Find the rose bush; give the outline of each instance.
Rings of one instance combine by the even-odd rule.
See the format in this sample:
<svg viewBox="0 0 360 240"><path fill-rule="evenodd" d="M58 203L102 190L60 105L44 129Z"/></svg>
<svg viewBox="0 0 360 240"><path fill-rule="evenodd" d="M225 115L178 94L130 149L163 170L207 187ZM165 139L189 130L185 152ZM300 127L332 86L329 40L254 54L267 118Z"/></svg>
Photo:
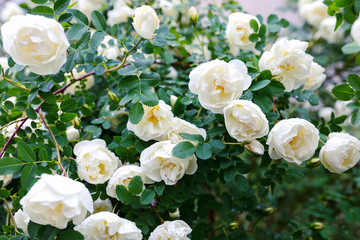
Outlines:
<svg viewBox="0 0 360 240"><path fill-rule="evenodd" d="M25 1L6 1L6 5L1 5L0 66L0 198L0 239L285 239L359 239L357 220L360 213L358 188L360 181L358 176L360 107L359 6L355 0L342 1L334 0L289 0L286 10L299 11L304 23L290 22L274 14L264 17L253 12L251 16L235 1L209 1L208 5L189 0L176 1L162 0L149 1L60 0L29 0Z"/></svg>

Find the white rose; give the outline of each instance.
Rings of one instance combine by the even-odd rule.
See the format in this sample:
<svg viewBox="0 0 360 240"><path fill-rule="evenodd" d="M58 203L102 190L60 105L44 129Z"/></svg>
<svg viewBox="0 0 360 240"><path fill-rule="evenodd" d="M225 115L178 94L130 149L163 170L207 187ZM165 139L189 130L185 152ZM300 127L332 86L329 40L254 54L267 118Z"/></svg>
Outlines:
<svg viewBox="0 0 360 240"><path fill-rule="evenodd" d="M3 68L5 72L9 67L8 64L8 58L6 57L0 57L0 64L2 68L2 70Z"/></svg>
<svg viewBox="0 0 360 240"><path fill-rule="evenodd" d="M318 27L323 20L329 17L329 16L327 12L328 7L324 4L322 0L317 0L317 1L305 3L300 5L299 12L302 18L304 19L310 24L315 27Z"/></svg>
<svg viewBox="0 0 360 240"><path fill-rule="evenodd" d="M230 48L233 55L238 55L239 49L250 50L254 50L256 43L249 40L249 36L255 32L250 26L250 21L255 20L260 27L260 23L256 17L251 15L239 12L229 14L228 23L226 29L226 37L230 44Z"/></svg>
<svg viewBox="0 0 360 240"><path fill-rule="evenodd" d="M23 207L23 211L30 217L31 221L40 224L45 225L49 224L60 229L66 229L68 222L73 221L74 224L78 224L83 221L88 211L93 213L93 202L89 191L83 183L58 175L54 175L42 174L40 179L35 183L27 194L21 199L20 203Z"/></svg>
<svg viewBox="0 0 360 240"><path fill-rule="evenodd" d="M123 218L121 218L117 215L113 213L109 212L100 212L90 216L84 220L81 224L75 226L74 230L79 231L85 238L85 240L96 240L105 239L120 240L124 239L129 240L142 240L142 235L141 230L136 227L135 223Z"/></svg>
<svg viewBox="0 0 360 240"><path fill-rule="evenodd" d="M143 185L143 189L145 189L145 187L144 183L152 183L154 182L147 178L140 167L135 165L125 165L116 170L115 172L110 179L106 188L106 192L110 197L117 198L116 191L116 187L117 185L121 185L127 188L128 190L128 186L131 180L136 176L140 176L142 179Z"/></svg>
<svg viewBox="0 0 360 240"><path fill-rule="evenodd" d="M264 52L259 61L259 67L261 71L270 70L273 75L278 77L280 81L285 87L285 91L290 91L299 87L305 83L307 78L310 77L311 62L313 61L313 57L305 53L306 48L308 47L308 43L297 40L289 40L282 38L277 41L272 47L270 51Z"/></svg>
<svg viewBox="0 0 360 240"><path fill-rule="evenodd" d="M68 142L76 141L80 139L80 134L79 130L74 127L75 126L69 126L71 127L67 127L66 132L66 134Z"/></svg>
<svg viewBox="0 0 360 240"><path fill-rule="evenodd" d="M343 30L340 28L339 28L335 31L334 31L336 23L336 18L334 17L328 17L321 22L319 27L318 30L315 35L315 39L321 38L325 39L328 43L340 43L343 41L344 37L344 30Z"/></svg>
<svg viewBox="0 0 360 240"><path fill-rule="evenodd" d="M195 7L194 6L190 7L190 8L188 12L190 20L194 22L197 21L197 20L199 16L197 11Z"/></svg>
<svg viewBox="0 0 360 240"><path fill-rule="evenodd" d="M173 80L176 80L178 77L178 73L176 69L173 67L171 66L168 68L169 72L169 73L164 77L169 78Z"/></svg>
<svg viewBox="0 0 360 240"><path fill-rule="evenodd" d="M143 150L140 156L140 160L141 168L143 172L147 177L156 182L164 181L166 185L173 185L186 174L192 175L196 172L197 168L197 160L194 154L188 158L182 159L178 158L172 155L172 149L177 145L172 143L169 141L162 141L154 144L147 148Z"/></svg>
<svg viewBox="0 0 360 240"><path fill-rule="evenodd" d="M246 148L246 149L254 153L259 155L263 155L264 153L264 147L260 142L256 140L252 140L251 142L243 146Z"/></svg>
<svg viewBox="0 0 360 240"><path fill-rule="evenodd" d="M30 217L20 209L14 214L14 217L15 223L18 228L22 229L25 234L28 235L28 225L30 221Z"/></svg>
<svg viewBox="0 0 360 240"><path fill-rule="evenodd" d="M319 155L320 160L324 167L331 172L336 173L341 173L355 166L360 159L360 141L356 138L346 133L330 133L328 140L325 144L321 149Z"/></svg>
<svg viewBox="0 0 360 240"><path fill-rule="evenodd" d="M159 4L159 8L161 8L164 15L167 16L172 17L172 19L177 19L179 14L179 8L178 10L177 6L180 6L181 2L178 0L160 0L158 6Z"/></svg>
<svg viewBox="0 0 360 240"><path fill-rule="evenodd" d="M155 35L154 33L157 28L158 30L160 20L157 15L153 8L150 7L150 6L144 5L140 7L135 9L134 12L133 25L136 32L142 37L146 39L150 39L154 37Z"/></svg>
<svg viewBox="0 0 360 240"><path fill-rule="evenodd" d="M177 220L173 221L166 221L162 224L156 227L154 231L150 234L150 236L148 240L159 240L168 239L189 240L191 239L186 236L192 232L192 230L189 225L185 222L181 220Z"/></svg>
<svg viewBox="0 0 360 240"><path fill-rule="evenodd" d="M351 100L349 101L343 101L337 100L334 105L335 112L335 116L338 116L336 117L343 115L350 115L352 112L352 110L346 106L348 104L352 102Z"/></svg>
<svg viewBox="0 0 360 240"><path fill-rule="evenodd" d="M74 148L74 154L78 157L76 158L77 168L77 172L80 178L81 179L93 184L103 183L110 179L112 175L119 166L121 166L121 162L118 157L115 156L115 154L107 149L105 140L100 139L96 139L91 141L82 141L76 144Z"/></svg>
<svg viewBox="0 0 360 240"><path fill-rule="evenodd" d="M103 200L99 199L97 199L94 203L94 209L93 214L100 212L105 212L103 211L107 212L105 211L111 212L113 208L111 201L108 199Z"/></svg>
<svg viewBox="0 0 360 240"><path fill-rule="evenodd" d="M7 174L5 175L0 175L0 181L3 181L3 187L5 187L11 182L13 178L13 174Z"/></svg>
<svg viewBox="0 0 360 240"><path fill-rule="evenodd" d="M326 79L326 75L324 74L325 70L325 68L324 68L317 63L316 62L312 62L311 64L310 75L306 80L305 84L304 85L304 89L308 89L315 90L319 88L325 80Z"/></svg>
<svg viewBox="0 0 360 240"><path fill-rule="evenodd" d="M128 21L128 19L131 15L132 10L131 9L124 1L125 0L118 0L114 3L113 10L108 11L107 16L108 14L107 24L113 26L111 25L117 24L124 23Z"/></svg>
<svg viewBox="0 0 360 240"><path fill-rule="evenodd" d="M96 10L98 10L102 8L103 4L106 4L107 1L105 0L74 0L74 2L78 2L72 7L79 10L83 13L90 19L91 19L91 13Z"/></svg>
<svg viewBox="0 0 360 240"><path fill-rule="evenodd" d="M25 14L25 10L20 7L17 3L9 1L5 2L1 9L0 14L0 20L1 22L5 22L9 21L12 16L20 15L24 15Z"/></svg>
<svg viewBox="0 0 360 240"><path fill-rule="evenodd" d="M13 16L10 21L6 22L1 28L4 50L11 56L16 63L23 65L29 65L31 71L40 75L55 74L59 71L61 67L66 61L66 52L69 46L63 27L56 20L47 18L42 16L28 14L24 16Z"/></svg>
<svg viewBox="0 0 360 240"><path fill-rule="evenodd" d="M319 117L321 117L325 119L325 121L330 121L331 117L331 115L334 111L334 109L330 107L323 107L325 108L321 108L319 111Z"/></svg>
<svg viewBox="0 0 360 240"><path fill-rule="evenodd" d="M360 45L360 16L353 24L351 28L351 36L355 43L358 43L356 44Z"/></svg>
<svg viewBox="0 0 360 240"><path fill-rule="evenodd" d="M231 137L235 138L238 142L249 141L262 137L268 134L269 130L268 121L266 118L265 114L261 111L260 107L250 101L246 100L234 100L223 110L225 121L225 125L228 132Z"/></svg>
<svg viewBox="0 0 360 240"><path fill-rule="evenodd" d="M143 104L144 110L144 115L141 121L136 124L132 124L129 119L127 125L127 129L134 132L136 136L145 141L148 141L152 139L157 139L162 137L167 132L171 125L174 117L171 111L171 107L161 100L160 100L158 105L153 107L149 107Z"/></svg>
<svg viewBox="0 0 360 240"><path fill-rule="evenodd" d="M198 95L200 104L206 109L208 109L214 113L222 113L223 109L234 100L238 99L242 94L251 84L251 78L248 74L246 65L241 60L233 60L227 63L225 61L216 59L212 61L201 64L191 71L189 77L190 78L189 85L190 91Z"/></svg>
<svg viewBox="0 0 360 240"><path fill-rule="evenodd" d="M301 162L309 159L313 156L317 148L319 139L319 132L314 125L307 121L303 119L295 118L290 119L282 120L276 124L270 132L268 136L267 145L269 145L269 154L272 159L278 159L282 158L287 161L291 163L301 164Z"/></svg>
<svg viewBox="0 0 360 240"><path fill-rule="evenodd" d="M85 86L85 90L87 90L91 89L94 85L95 81L94 76L90 76L86 78L79 81L77 81L68 87L64 92L64 94L74 95L76 91L81 91L81 82L83 82ZM77 70L74 70L73 73L74 78L76 79L81 77L85 75L86 74L85 70L81 71L82 72L77 72ZM66 84L68 84L71 82L70 77L71 79L71 75L70 74L66 74L67 77Z"/></svg>
<svg viewBox="0 0 360 240"><path fill-rule="evenodd" d="M175 117L171 124L172 124L168 131L165 134L161 139L157 139L160 141L169 140L173 143L176 144L181 142L182 141L187 141L189 140L183 139L180 135L180 133L194 134L201 135L204 139L205 141L206 137L206 132L203 128L199 128L195 125L182 119ZM196 146L198 143L193 141L189 141Z"/></svg>
<svg viewBox="0 0 360 240"><path fill-rule="evenodd" d="M103 55L104 56L108 59L118 59L122 53L121 49L118 47L118 43L117 40L112 37L108 36L105 36L105 37L101 44L97 49L98 53Z"/></svg>

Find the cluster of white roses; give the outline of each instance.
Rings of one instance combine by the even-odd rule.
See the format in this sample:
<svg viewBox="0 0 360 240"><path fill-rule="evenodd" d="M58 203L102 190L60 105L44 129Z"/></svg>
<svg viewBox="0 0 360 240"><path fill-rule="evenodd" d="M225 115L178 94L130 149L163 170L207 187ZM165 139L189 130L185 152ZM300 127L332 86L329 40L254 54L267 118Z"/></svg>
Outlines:
<svg viewBox="0 0 360 240"><path fill-rule="evenodd" d="M340 28L334 31L336 23L336 17L330 17L327 13L328 7L324 4L322 0L300 0L298 4L300 16L305 19L312 26L318 30L315 34L315 38L321 38L325 39L328 43L338 43L342 41L344 36L344 31Z"/></svg>
<svg viewBox="0 0 360 240"><path fill-rule="evenodd" d="M65 229L70 221L76 225L74 229L82 233L86 240L111 239L117 239L142 240L142 234L141 229L137 228L136 224L111 212L106 208L102 211L95 213L94 208L94 204L88 189L82 183L63 176L43 174L26 195L21 200L22 209L18 210L14 216L17 226L23 230L27 235L28 231L28 223L31 221L36 223L45 225L49 224L60 229ZM184 221L178 220L173 221L167 221L157 227L151 234L149 239L158 239L164 236L169 239L171 238L178 239L188 239L187 236L192 230ZM94 213L91 215L87 217L88 213Z"/></svg>

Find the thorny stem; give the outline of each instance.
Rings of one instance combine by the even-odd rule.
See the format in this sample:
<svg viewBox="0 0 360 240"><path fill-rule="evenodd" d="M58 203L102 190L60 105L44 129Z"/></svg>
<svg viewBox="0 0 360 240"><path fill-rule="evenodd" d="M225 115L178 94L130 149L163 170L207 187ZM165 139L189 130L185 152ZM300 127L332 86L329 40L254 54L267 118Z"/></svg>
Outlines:
<svg viewBox="0 0 360 240"><path fill-rule="evenodd" d="M196 37L200 44L202 53L204 57L205 58L206 58L205 56L204 45L202 39L201 41L199 36L195 25L193 25L193 27Z"/></svg>
<svg viewBox="0 0 360 240"><path fill-rule="evenodd" d="M11 81L11 79L5 78L5 73L3 67L2 70L2 79L8 82L14 86L21 89L27 91L31 91L24 86L22 84Z"/></svg>
<svg viewBox="0 0 360 240"><path fill-rule="evenodd" d="M0 153L0 158L4 155L5 151L9 145L11 141L12 140L23 125L29 118L30 117L27 117L23 118L19 126L18 127L10 137L2 149ZM143 38L140 38L140 39L130 50L126 52L121 63L119 65L112 68L106 70L105 73L111 72L123 67L129 54L139 45ZM52 93L55 95L62 93L70 86L76 82L90 76L95 75L95 71L90 73L86 74L83 76L76 79L72 82L68 84L54 92ZM44 100L36 107L35 111L39 111L42 105L45 101Z"/></svg>
<svg viewBox="0 0 360 240"><path fill-rule="evenodd" d="M18 232L17 227L16 225L14 216L8 203L5 198L4 200L3 200L9 214L12 220L13 225L15 230L15 236L17 232Z"/></svg>
<svg viewBox="0 0 360 240"><path fill-rule="evenodd" d="M60 153L59 146L49 126L44 117L40 111L39 109L38 111L37 111L42 121L48 130L48 131L50 134L55 146L57 154L58 162L59 167L61 168L65 176L67 176L67 173L65 169L62 165L61 161L61 157Z"/></svg>

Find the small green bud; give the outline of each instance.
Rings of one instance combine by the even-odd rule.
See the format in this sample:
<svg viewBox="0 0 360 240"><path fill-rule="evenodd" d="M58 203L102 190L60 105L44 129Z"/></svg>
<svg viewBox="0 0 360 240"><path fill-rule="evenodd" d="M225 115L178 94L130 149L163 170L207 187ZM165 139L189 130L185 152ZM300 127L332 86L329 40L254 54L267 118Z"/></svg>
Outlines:
<svg viewBox="0 0 360 240"><path fill-rule="evenodd" d="M270 207L269 207L265 209L264 212L265 215L268 216L274 213L275 209L276 208Z"/></svg>
<svg viewBox="0 0 360 240"><path fill-rule="evenodd" d="M232 232L233 231L237 230L239 226L239 222L235 221L234 221L229 224L229 228Z"/></svg>
<svg viewBox="0 0 360 240"><path fill-rule="evenodd" d="M198 13L195 7L193 5L189 10L189 14L190 22L195 25L196 24L199 17Z"/></svg>
<svg viewBox="0 0 360 240"><path fill-rule="evenodd" d="M110 100L114 103L117 104L119 103L119 99L115 93L109 90L108 89L107 95Z"/></svg>
<svg viewBox="0 0 360 240"><path fill-rule="evenodd" d="M314 158L310 160L306 163L306 166L309 168L314 168L320 165L321 163L319 158Z"/></svg>
<svg viewBox="0 0 360 240"><path fill-rule="evenodd" d="M325 228L325 225L321 222L314 222L316 223L312 223L310 226L311 229L314 230L318 230L316 231L321 230Z"/></svg>
<svg viewBox="0 0 360 240"><path fill-rule="evenodd" d="M81 127L81 120L77 115L72 121L71 119L71 124L75 127L73 128L80 129Z"/></svg>

